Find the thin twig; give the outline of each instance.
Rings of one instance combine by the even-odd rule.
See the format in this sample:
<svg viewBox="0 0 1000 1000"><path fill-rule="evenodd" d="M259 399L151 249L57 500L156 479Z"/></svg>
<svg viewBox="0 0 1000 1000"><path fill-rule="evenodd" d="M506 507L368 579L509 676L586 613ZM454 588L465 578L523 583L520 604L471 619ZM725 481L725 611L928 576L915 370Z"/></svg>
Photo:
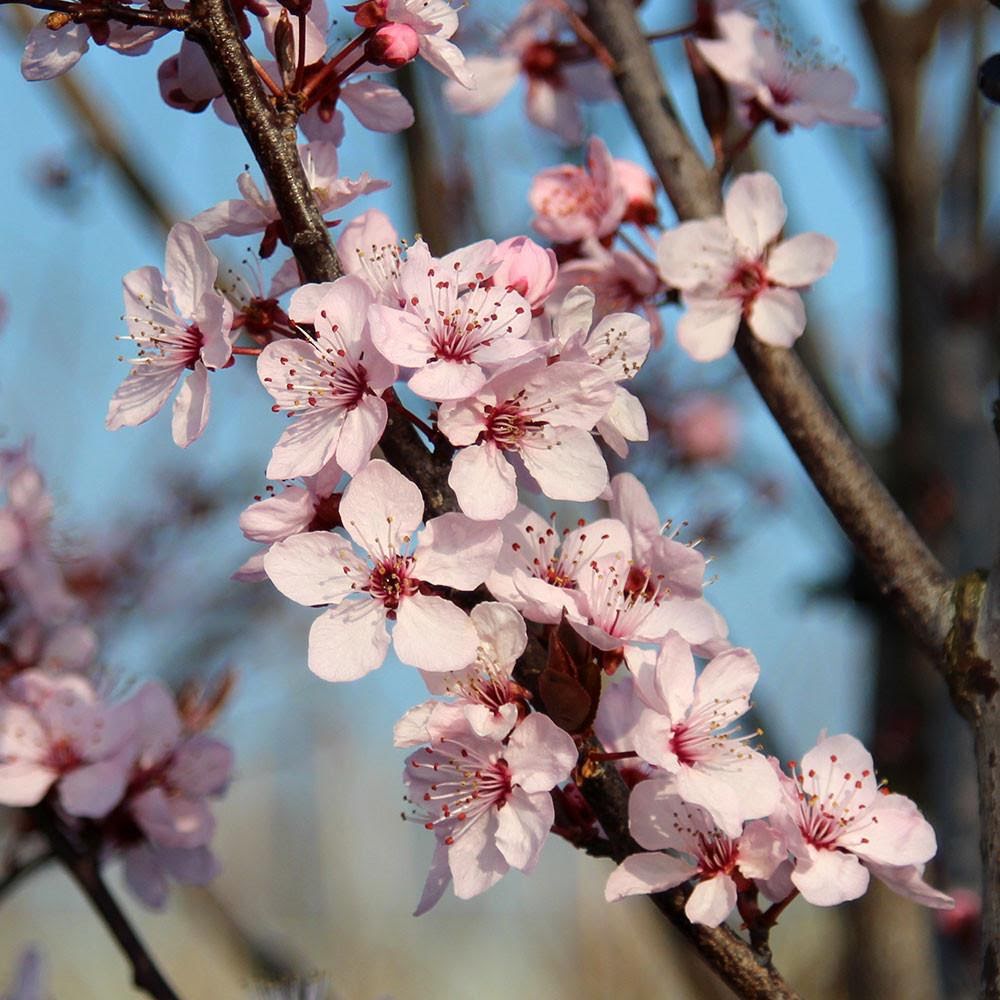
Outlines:
<svg viewBox="0 0 1000 1000"><path fill-rule="evenodd" d="M191 18L186 10L154 10L128 6L111 2L103 2L99 4L84 4L67 0L0 0L0 5L16 4L39 10L66 14L74 23L83 23L115 21L128 25L184 31L190 26Z"/></svg>
<svg viewBox="0 0 1000 1000"><path fill-rule="evenodd" d="M45 802L29 810L38 830L45 836L54 854L87 897L126 956L132 968L134 985L158 1000L180 1000L177 995L157 967L145 946L103 881L95 854L80 847L73 839L51 807Z"/></svg>

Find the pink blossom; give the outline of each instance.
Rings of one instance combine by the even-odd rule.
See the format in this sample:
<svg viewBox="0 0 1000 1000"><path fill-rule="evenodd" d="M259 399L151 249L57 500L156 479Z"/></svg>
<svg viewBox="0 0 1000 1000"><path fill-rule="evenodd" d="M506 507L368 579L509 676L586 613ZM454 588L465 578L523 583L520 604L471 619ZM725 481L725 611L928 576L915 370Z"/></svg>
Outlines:
<svg viewBox="0 0 1000 1000"><path fill-rule="evenodd" d="M558 270L558 263L554 252L549 248L543 248L526 236L519 236L504 241L497 245L493 258L498 265L492 276L492 283L496 286L516 291L529 303L533 316L539 315L545 303L555 286Z"/></svg>
<svg viewBox="0 0 1000 1000"><path fill-rule="evenodd" d="M795 126L811 127L820 121L842 125L872 128L882 125L882 117L876 113L852 107L858 85L852 74L842 67L816 66L815 62L796 65L773 33L764 28L756 19L738 9L717 14L716 21L721 37L717 39L700 39L695 42L706 61L734 90L741 103L742 114L747 125L770 117L780 132Z"/></svg>
<svg viewBox="0 0 1000 1000"><path fill-rule="evenodd" d="M339 146L345 136L343 116L338 108L341 103L347 107L362 126L369 130L384 133L398 133L414 123L414 112L407 99L394 87L379 79L367 78L341 84L333 93L324 96L299 119L299 125L304 135L311 141L324 141ZM230 119L231 112L225 117L217 107L225 121Z"/></svg>
<svg viewBox="0 0 1000 1000"><path fill-rule="evenodd" d="M498 55L471 56L466 65L475 79L475 88L467 90L446 82L444 92L451 109L460 114L480 115L496 106L523 77L527 85L525 109L529 120L538 126L556 134L569 146L582 144L584 133L579 103L613 100L617 95L608 70L578 44L560 42L556 36L564 22L551 7L530 2L524 6L500 45Z"/></svg>
<svg viewBox="0 0 1000 1000"><path fill-rule="evenodd" d="M571 243L591 237L604 238L614 233L621 223L627 206L627 195L615 172L613 159L605 144L596 136L588 142L586 168L566 164L544 170L535 176L529 194L529 201L536 214L531 223L539 233L557 243Z"/></svg>
<svg viewBox="0 0 1000 1000"><path fill-rule="evenodd" d="M172 436L178 446L187 447L201 435L208 421L210 404L208 372L227 366L236 334L232 329L233 311L231 304L214 287L219 265L200 233L190 223L180 223L171 228L166 247L165 277L156 268L145 267L128 273L123 279L126 320L129 332L125 338L139 347L137 358L131 360L132 370L110 400L106 421L109 430L142 424L159 412L184 372L190 370L173 405Z"/></svg>
<svg viewBox="0 0 1000 1000"><path fill-rule="evenodd" d="M588 524L581 521L575 529L558 532L550 521L546 521L531 509L519 504L502 522L503 545L495 567L487 580L487 587L494 596L513 605L529 620L549 624L558 624L564 609L572 609L574 601L564 592L575 588L579 571L601 555L626 549L629 543L624 525L614 519L601 519Z"/></svg>
<svg viewBox="0 0 1000 1000"><path fill-rule="evenodd" d="M739 417L735 408L724 396L708 393L691 393L681 398L670 410L667 417L667 431L668 437L679 458L686 463L724 463L733 457L739 438Z"/></svg>
<svg viewBox="0 0 1000 1000"><path fill-rule="evenodd" d="M626 657L636 655L635 644L658 643L671 631L677 632L688 645L707 656L726 645L727 626L721 615L703 598L673 597L665 580L675 566L671 553L652 552L644 565L636 565L626 550L595 559L578 572L576 588L568 593L574 604L567 612L570 625L591 644L604 651L624 649Z"/></svg>
<svg viewBox="0 0 1000 1000"><path fill-rule="evenodd" d="M393 384L398 371L375 351L365 321L373 295L362 279L345 276L336 282L299 289L292 298L288 316L297 323L311 323L316 333L304 341L280 341L267 345L259 356L257 370L262 384L275 400L274 411L285 410L292 420L274 447L266 475L278 479L315 474L332 459L351 475L363 468L386 426L387 408L381 394Z"/></svg>
<svg viewBox="0 0 1000 1000"><path fill-rule="evenodd" d="M584 501L596 498L607 485L607 467L589 431L605 415L613 399L613 384L601 368L592 364L534 361L505 372L491 379L470 399L445 404L439 409L438 424L451 443L462 448L453 459L449 482L464 513L480 521L504 518L517 504L516 470L507 456L518 458L545 494L551 498Z"/></svg>
<svg viewBox="0 0 1000 1000"><path fill-rule="evenodd" d="M643 484L632 473L619 473L611 481L610 513L624 525L629 536L634 570L642 574L658 578L674 597L698 599L703 593L706 559L693 546L682 543L676 539L676 532L666 535L670 523L663 523Z"/></svg>
<svg viewBox="0 0 1000 1000"><path fill-rule="evenodd" d="M638 657L629 660L638 695L648 708L640 714L635 731L635 750L642 759L669 772L669 788L686 801L703 807L728 836L739 836L743 821L769 815L777 804L779 792L776 777L767 759L746 744L759 734L739 735L734 723L750 709L750 693L759 675L759 667L750 650L732 648L713 658L695 680L695 664L688 644L675 632L667 636L655 661Z"/></svg>
<svg viewBox="0 0 1000 1000"><path fill-rule="evenodd" d="M645 362L650 346L650 323L633 313L612 313L605 316L592 328L595 304L594 294L583 286L576 286L566 296L552 318L553 348L564 361L593 363L616 382L614 399L606 414L597 425L597 431L620 457L627 454L629 441L648 441L648 427L642 403L619 383L633 378Z"/></svg>
<svg viewBox="0 0 1000 1000"><path fill-rule="evenodd" d="M152 842L144 841L123 849L124 872L126 883L131 891L151 909L160 910L166 905L169 888L168 877L183 885L206 885L218 875L220 868L218 861L207 846L192 848L164 847Z"/></svg>
<svg viewBox="0 0 1000 1000"><path fill-rule="evenodd" d="M465 399L482 388L487 379L487 371L536 352L535 346L524 338L532 322L530 306L516 291L485 285L495 247L490 240L459 250L442 259L432 258L424 242L419 240L408 252L398 278L405 309L377 303L369 312L372 341L381 354L395 364L416 370L407 382L410 390L427 399L446 401Z"/></svg>
<svg viewBox="0 0 1000 1000"><path fill-rule="evenodd" d="M6 503L0 507L0 577L6 593L6 599L14 608L23 603L26 612L22 617L46 628L66 619L78 609L79 603L67 589L62 572L53 552L50 531L53 503L40 472L31 459L29 448L25 447L0 453L0 488L6 493Z"/></svg>
<svg viewBox="0 0 1000 1000"><path fill-rule="evenodd" d="M398 23L388 23L380 26L366 44L365 54L369 62L375 65L383 65L393 69L401 67L416 57L419 51L419 34L409 25Z"/></svg>
<svg viewBox="0 0 1000 1000"><path fill-rule="evenodd" d="M335 527L339 522L339 497L333 496L344 471L332 460L314 475L302 477L303 486L288 485L279 493L260 498L241 513L239 523L245 538L265 544L265 548L252 555L233 575L233 579L247 582L267 580L262 560L270 545L298 533ZM337 523L331 523L335 509Z"/></svg>
<svg viewBox="0 0 1000 1000"><path fill-rule="evenodd" d="M467 900L491 887L512 867L528 873L534 869L555 816L549 790L568 778L578 756L573 739L545 716L533 713L516 727L506 742L476 735L471 729L457 730L410 755L404 774L408 798L424 825L435 832L438 844L416 915L426 912L438 901L451 880L457 897Z"/></svg>
<svg viewBox="0 0 1000 1000"><path fill-rule="evenodd" d="M169 106L190 112L199 112L222 93L221 87L202 47L190 39L184 38L177 54L164 61L158 69L157 75L161 96Z"/></svg>
<svg viewBox="0 0 1000 1000"><path fill-rule="evenodd" d="M349 538L337 533L313 532L298 534L274 544L264 558L264 568L275 586L287 597L306 606L331 605L311 626L309 645L309 668L326 680L353 680L381 666L389 647L388 621L394 621L393 644L400 661L428 671L459 671L475 660L479 639L469 617L449 600L433 593L433 585L471 590L483 581L493 567L501 542L500 533L493 524L478 524L459 514L446 514L428 521L415 546L412 538L422 519L424 504L418 488L383 460L373 460L354 477L341 498L340 517ZM364 559L355 553L351 540L364 552Z"/></svg>
<svg viewBox="0 0 1000 1000"><path fill-rule="evenodd" d="M456 729L470 729L478 736L502 739L510 733L523 714L528 693L512 679L513 670L527 643L525 621L513 607L502 603L484 602L471 609L470 617L478 638L476 660L461 671L425 674L425 680L432 694L448 695L451 700L429 700L408 711L394 728L395 746L410 746L436 741Z"/></svg>
<svg viewBox="0 0 1000 1000"><path fill-rule="evenodd" d="M836 251L835 241L816 233L806 233L778 242L787 213L777 182L767 173L744 174L734 181L725 200L724 216L687 222L661 235L657 252L661 278L681 291L687 311L678 323L677 334L681 346L696 360L709 361L723 356L733 345L741 319L745 320L756 338L772 346L789 347L804 331L806 319L802 300L797 291L820 278L831 268Z"/></svg>
<svg viewBox="0 0 1000 1000"><path fill-rule="evenodd" d="M90 684L82 675L52 676L33 670L19 674L6 686L6 697L0 701L0 802L12 806L35 806L57 782L60 806L73 816L102 817L120 800L124 792L131 756L131 742L135 728L135 713L129 702L107 707Z"/></svg>
<svg viewBox="0 0 1000 1000"><path fill-rule="evenodd" d="M633 790L629 802L629 828L636 841L649 852L630 855L611 875L605 888L605 898L610 902L630 895L660 892L695 878L697 883L685 903L685 914L691 922L713 927L722 923L736 905L738 889L750 879L770 877L787 856L787 849L779 833L759 819L746 824L739 833L727 832L719 828L705 809L687 802L671 791L669 782L650 780L639 783ZM659 853L667 850L678 852L681 856Z"/></svg>
<svg viewBox="0 0 1000 1000"><path fill-rule="evenodd" d="M262 194L249 172L244 172L236 181L243 198L224 201L194 217L191 223L209 240L226 234L240 236L268 230L280 222L280 216L270 192ZM299 153L310 186L317 199L321 213L325 214L346 205L360 195L383 189L389 186L388 182L370 178L366 171L356 180L338 177L338 156L336 147L328 142L315 142L299 146Z"/></svg>
<svg viewBox="0 0 1000 1000"><path fill-rule="evenodd" d="M924 864L935 855L937 847L934 832L910 798L878 788L872 757L855 737L845 734L824 738L803 757L792 778L779 773L781 795L779 808L771 820L782 828L796 862L790 879L808 902L825 907L863 896L872 873L895 891L921 904L939 908L952 906L954 901L926 885L921 878Z"/></svg>

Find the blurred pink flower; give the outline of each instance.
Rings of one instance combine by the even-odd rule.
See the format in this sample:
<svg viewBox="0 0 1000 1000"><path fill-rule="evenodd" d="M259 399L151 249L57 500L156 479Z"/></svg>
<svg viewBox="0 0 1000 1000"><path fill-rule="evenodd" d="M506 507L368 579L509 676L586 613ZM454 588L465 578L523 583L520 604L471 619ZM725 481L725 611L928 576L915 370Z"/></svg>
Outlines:
<svg viewBox="0 0 1000 1000"><path fill-rule="evenodd" d="M666 419L667 435L680 460L686 463L723 463L731 459L737 447L739 435L739 414L735 407L722 395L708 393L690 393L679 400L670 409Z"/></svg>

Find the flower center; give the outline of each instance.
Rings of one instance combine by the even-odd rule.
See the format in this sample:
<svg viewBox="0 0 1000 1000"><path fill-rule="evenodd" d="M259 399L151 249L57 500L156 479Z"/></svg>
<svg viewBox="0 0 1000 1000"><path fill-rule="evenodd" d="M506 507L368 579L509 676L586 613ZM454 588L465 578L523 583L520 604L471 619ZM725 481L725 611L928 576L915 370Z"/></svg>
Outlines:
<svg viewBox="0 0 1000 1000"><path fill-rule="evenodd" d="M410 575L413 557L394 554L377 561L371 571L367 584L363 589L369 592L373 599L380 601L389 612L395 612L403 598L417 594L421 582Z"/></svg>

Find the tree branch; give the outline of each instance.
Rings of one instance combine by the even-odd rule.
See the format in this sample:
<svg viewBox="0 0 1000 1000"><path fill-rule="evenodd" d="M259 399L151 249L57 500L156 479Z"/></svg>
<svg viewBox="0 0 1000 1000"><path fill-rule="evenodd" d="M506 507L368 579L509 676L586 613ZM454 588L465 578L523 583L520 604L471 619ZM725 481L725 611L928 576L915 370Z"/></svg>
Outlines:
<svg viewBox="0 0 1000 1000"><path fill-rule="evenodd" d="M44 802L28 810L38 829L46 838L52 851L87 897L125 954L133 970L133 981L136 987L158 1000L180 1000L159 970L125 915L103 881L95 854L78 846L51 807Z"/></svg>
<svg viewBox="0 0 1000 1000"><path fill-rule="evenodd" d="M105 23L110 20L133 26L162 28L168 30L186 30L192 22L187 10L155 10L138 8L112 2L80 3L73 0L0 0L0 4L17 4L39 10L62 13L76 23Z"/></svg>
<svg viewBox="0 0 1000 1000"><path fill-rule="evenodd" d="M737 351L747 371L816 486L891 603L920 641L941 660L950 631L949 579L834 416L793 351L761 345L743 329L737 341ZM616 59L615 79L624 103L681 220L719 214L721 205L720 181L702 161L679 121L666 92L657 66L629 0L590 0L588 16L596 34Z"/></svg>

